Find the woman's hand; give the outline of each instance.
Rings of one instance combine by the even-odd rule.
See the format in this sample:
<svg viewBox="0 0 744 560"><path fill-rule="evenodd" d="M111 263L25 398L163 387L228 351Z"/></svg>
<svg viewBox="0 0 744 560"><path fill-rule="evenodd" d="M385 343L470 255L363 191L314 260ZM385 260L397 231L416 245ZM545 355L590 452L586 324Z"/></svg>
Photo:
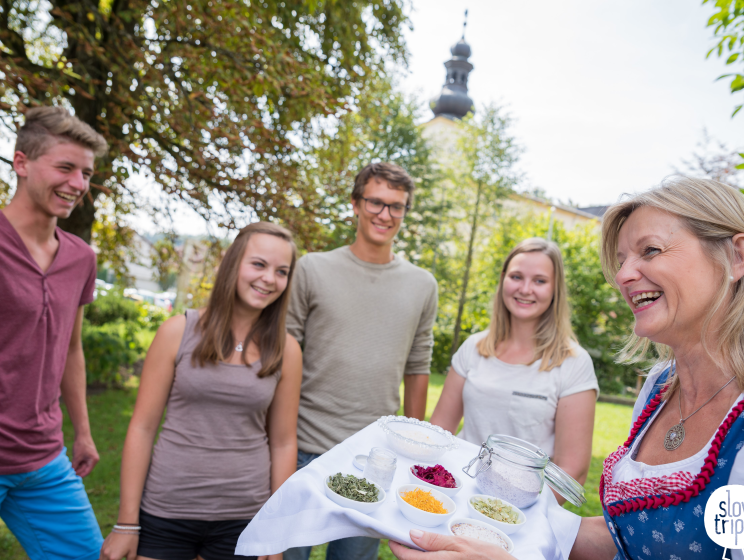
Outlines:
<svg viewBox="0 0 744 560"><path fill-rule="evenodd" d="M502 548L497 545L470 538L447 536L434 533L420 531L415 529L410 531L412 541L427 552L410 549L390 540L389 545L394 555L400 560L501 560L514 558Z"/></svg>
<svg viewBox="0 0 744 560"><path fill-rule="evenodd" d="M103 543L100 556L100 560L122 560L124 557L127 560L134 560L137 556L137 550L139 538L139 534L124 534L111 532Z"/></svg>

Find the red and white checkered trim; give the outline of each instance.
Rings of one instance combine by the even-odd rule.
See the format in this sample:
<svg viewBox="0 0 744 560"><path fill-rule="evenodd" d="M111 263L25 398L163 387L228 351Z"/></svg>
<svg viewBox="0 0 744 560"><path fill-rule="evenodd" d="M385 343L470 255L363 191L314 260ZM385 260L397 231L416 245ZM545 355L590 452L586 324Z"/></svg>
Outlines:
<svg viewBox="0 0 744 560"><path fill-rule="evenodd" d="M642 497L672 493L680 491L691 485L696 476L686 471L682 471L669 475L658 477L634 479L626 482L611 483L614 466L629 452L629 447L620 446L618 450L609 455L604 464L602 476L605 482L603 501L605 505L615 502Z"/></svg>
<svg viewBox="0 0 744 560"><path fill-rule="evenodd" d="M603 508L612 516L618 516L628 512L677 505L682 502L687 502L704 490L715 472L719 453L724 440L732 425L744 411L744 399L734 407L720 426L715 435L701 471L684 488L673 491L655 492L644 495L638 491L640 487L636 486L628 490L633 492L635 497L614 501L606 500L606 491L612 483L612 468L628 451L636 435L646 421L658 406L667 387L663 387L660 391L647 405L634 423L629 436L625 443L605 461L603 473L600 479L599 492L602 499ZM676 480L665 480L664 484L676 484ZM638 479L630 482L636 483Z"/></svg>

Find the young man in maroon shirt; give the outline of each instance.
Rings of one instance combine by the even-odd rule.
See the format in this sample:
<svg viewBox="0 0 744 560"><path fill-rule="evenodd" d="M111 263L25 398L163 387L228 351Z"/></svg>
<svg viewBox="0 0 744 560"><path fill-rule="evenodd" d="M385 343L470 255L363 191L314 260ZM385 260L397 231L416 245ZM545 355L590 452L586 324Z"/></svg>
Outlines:
<svg viewBox="0 0 744 560"><path fill-rule="evenodd" d="M57 219L67 217L88 191L95 158L107 152L106 141L90 127L58 106L28 109L24 126L19 130L12 163L18 182L14 198L0 213L0 389L0 517L19 540L31 559L68 558L97 560L103 540L81 479L92 471L99 457L91 435L86 402L86 379L81 334L84 304L92 302L96 271L95 254L84 241L57 228ZM71 464L63 446L60 394L63 398L75 431Z"/></svg>

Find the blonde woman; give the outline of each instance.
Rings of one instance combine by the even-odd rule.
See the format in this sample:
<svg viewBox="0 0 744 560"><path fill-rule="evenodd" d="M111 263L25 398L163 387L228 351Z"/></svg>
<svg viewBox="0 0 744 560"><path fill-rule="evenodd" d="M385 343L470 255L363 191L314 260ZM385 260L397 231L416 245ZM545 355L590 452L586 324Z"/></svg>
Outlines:
<svg viewBox="0 0 744 560"><path fill-rule="evenodd" d="M503 434L518 437L539 446L566 472L583 484L589 469L596 398L599 390L591 358L577 343L571 328L562 258L557 244L539 238L531 238L521 242L513 248L504 262L489 329L468 338L453 357L441 397L431 419L433 423L454 433L464 415L464 427L459 437L478 445L486 441L489 434Z"/></svg>
<svg viewBox="0 0 744 560"><path fill-rule="evenodd" d="M677 176L610 207L603 218L602 261L606 279L616 287L635 316L635 325L620 359L631 362L642 358L653 343L660 356L636 400L628 440L605 460L599 491L604 517L583 518L570 556L572 560L611 560L722 558L725 550L708 537L704 521L707 503L715 490L726 485L744 485L744 197L737 189L719 182ZM413 541L424 550L450 551L436 556L459 560L512 558L502 550L489 545L475 546L471 540L412 532ZM424 554L391 542L391 550L402 560L423 560ZM740 549L730 551L733 559L744 558Z"/></svg>

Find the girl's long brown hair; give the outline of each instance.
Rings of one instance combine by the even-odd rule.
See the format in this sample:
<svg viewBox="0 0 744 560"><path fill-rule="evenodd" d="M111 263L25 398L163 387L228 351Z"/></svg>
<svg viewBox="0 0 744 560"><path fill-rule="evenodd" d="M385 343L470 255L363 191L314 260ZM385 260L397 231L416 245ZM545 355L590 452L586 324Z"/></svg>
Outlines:
<svg viewBox="0 0 744 560"><path fill-rule="evenodd" d="M538 371L548 371L559 366L570 356L575 356L576 338L572 330L563 263L560 249L555 243L539 238L530 238L522 241L515 246L505 260L502 268L499 285L494 300L492 317L487 336L479 341L477 347L480 355L487 357L495 357L498 344L508 339L511 332L511 315L503 300L503 281L510 263L515 256L522 253L539 252L550 258L554 267L554 292L551 304L541 317L535 335L535 360L542 360Z"/></svg>
<svg viewBox="0 0 744 560"><path fill-rule="evenodd" d="M293 274L296 261L296 248L290 232L281 226L268 222L255 222L242 229L227 251L218 271L214 286L205 311L198 322L203 334L192 355L192 363L198 363L202 367L207 363L216 364L232 354L235 343L232 331L232 317L237 295L237 287L240 265L249 240L254 234L269 234L284 240L291 245L292 257L286 288L279 298L264 309L243 342L242 362L248 365L246 355L250 341L254 341L260 351L261 367L257 377L264 377L272 374L281 369L286 337L285 322Z"/></svg>

